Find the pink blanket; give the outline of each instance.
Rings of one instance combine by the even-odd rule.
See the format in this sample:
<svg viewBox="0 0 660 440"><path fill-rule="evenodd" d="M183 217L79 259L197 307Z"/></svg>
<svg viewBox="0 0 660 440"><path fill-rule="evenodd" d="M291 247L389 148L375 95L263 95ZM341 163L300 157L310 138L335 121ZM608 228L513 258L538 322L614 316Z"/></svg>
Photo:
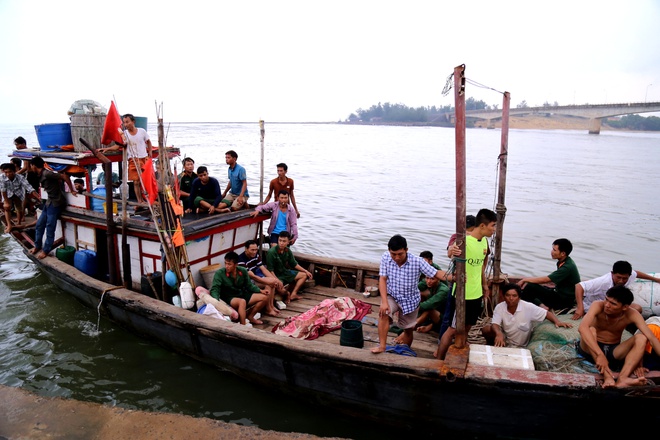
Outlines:
<svg viewBox="0 0 660 440"><path fill-rule="evenodd" d="M288 336L303 339L315 339L323 335L340 328L343 321L351 319L360 320L371 311L371 306L365 302L347 297L341 297L334 299L327 299L311 309L295 317L291 317L273 327L272 332L276 334Z"/></svg>

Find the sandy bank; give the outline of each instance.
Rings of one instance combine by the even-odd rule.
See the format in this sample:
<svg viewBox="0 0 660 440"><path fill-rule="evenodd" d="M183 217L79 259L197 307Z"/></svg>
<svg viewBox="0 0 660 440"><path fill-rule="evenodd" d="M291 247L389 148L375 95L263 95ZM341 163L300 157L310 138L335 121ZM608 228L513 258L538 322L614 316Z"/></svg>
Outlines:
<svg viewBox="0 0 660 440"><path fill-rule="evenodd" d="M134 411L85 402L55 398L44 398L20 389L0 385L0 439L18 440L57 439L78 440L143 439L180 439L209 440L227 439L238 440L242 439L273 440L298 439L311 440L320 438L312 435L293 433L284 433L227 423L206 418L197 418L175 414Z"/></svg>

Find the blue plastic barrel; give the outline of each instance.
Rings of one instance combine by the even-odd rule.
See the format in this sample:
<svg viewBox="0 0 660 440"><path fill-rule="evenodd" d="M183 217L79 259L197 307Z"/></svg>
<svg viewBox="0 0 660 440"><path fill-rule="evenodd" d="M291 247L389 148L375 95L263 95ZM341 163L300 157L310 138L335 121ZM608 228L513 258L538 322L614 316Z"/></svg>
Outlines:
<svg viewBox="0 0 660 440"><path fill-rule="evenodd" d="M77 250L74 256L74 267L86 274L90 276L96 276L97 272L97 256L95 252L90 250L85 249Z"/></svg>
<svg viewBox="0 0 660 440"><path fill-rule="evenodd" d="M71 131L71 123L48 123L50 124L35 125L35 130L38 142L42 151L58 151L63 145L72 145L73 143Z"/></svg>
<svg viewBox="0 0 660 440"><path fill-rule="evenodd" d="M103 205L105 201L106 192L105 187L97 187L91 192L95 195L104 197L104 199L91 198L91 205L93 210L97 212L104 212L104 208Z"/></svg>

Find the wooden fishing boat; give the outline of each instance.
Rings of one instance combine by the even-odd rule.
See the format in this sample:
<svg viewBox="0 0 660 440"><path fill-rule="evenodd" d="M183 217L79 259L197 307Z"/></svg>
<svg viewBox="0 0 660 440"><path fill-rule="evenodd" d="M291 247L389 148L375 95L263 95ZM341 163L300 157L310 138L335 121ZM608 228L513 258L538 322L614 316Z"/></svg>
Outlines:
<svg viewBox="0 0 660 440"><path fill-rule="evenodd" d="M369 350L377 344L376 327L380 298L362 295L366 288L377 284L379 267L376 263L332 259L296 253L297 261L315 275L303 290L302 299L290 303L277 317L262 316L263 324L250 327L208 316L172 304L172 293L162 279L149 278L149 274L176 268L180 280L186 279L196 286L206 284L203 274L208 267L222 263L227 251L241 251L245 240L261 238L264 216L252 218L247 210L212 216L181 215L186 254L163 256L169 246L169 235L162 232L163 214L147 218L92 211L88 198L69 197L71 204L61 216L57 237L61 245L94 250L99 257L97 273L89 274L58 258L38 259L28 252L32 247L31 231L19 229L10 232L28 256L49 278L52 283L127 330L174 351L233 372L246 380L359 418L440 435L448 430L492 437L547 438L568 433L573 435L610 434L610 424L601 419L614 411L619 421L639 420L639 414L649 414L660 397L660 387L651 382L649 386L623 389L602 389L598 374L554 372L471 361L470 349L460 326L458 338L443 362L432 356L437 344L437 333L415 333L415 357L386 353L375 355ZM340 298L363 307L367 314L363 322L363 348L343 344L339 327L312 340L283 336L272 331L287 318L293 319L327 300L334 301ZM98 157L85 153L51 153L49 160L67 160L80 167L102 162ZM457 231L464 234L465 208L457 205ZM178 151L159 146L160 161ZM163 290L144 288L145 277L153 284L160 281ZM502 282L496 270L494 286ZM459 302L457 313L464 313Z"/></svg>

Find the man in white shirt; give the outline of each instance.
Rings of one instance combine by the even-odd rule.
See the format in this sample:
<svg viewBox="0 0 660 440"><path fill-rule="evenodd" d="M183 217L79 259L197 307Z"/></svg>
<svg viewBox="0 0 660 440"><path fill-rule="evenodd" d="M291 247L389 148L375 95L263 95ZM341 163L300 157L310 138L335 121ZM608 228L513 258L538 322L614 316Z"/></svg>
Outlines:
<svg viewBox="0 0 660 440"><path fill-rule="evenodd" d="M637 278L656 282L660 283L660 279L651 276L641 271L634 271L630 263L626 261L617 261L614 264L611 272L597 278L576 284L575 289L576 302L577 307L572 319L577 320L583 317L587 313L590 306L594 301L605 300L607 290L616 285L621 285L630 288ZM631 307L641 313L643 309L637 304L631 304Z"/></svg>
<svg viewBox="0 0 660 440"><path fill-rule="evenodd" d="M482 327L482 333L488 343L497 347L513 347L522 348L526 347L530 340L533 328L533 322L540 322L547 319L557 327L571 328L572 324L559 321L554 313L532 303L520 299L522 288L516 284L511 283L503 286L504 300L495 307L491 323Z"/></svg>

